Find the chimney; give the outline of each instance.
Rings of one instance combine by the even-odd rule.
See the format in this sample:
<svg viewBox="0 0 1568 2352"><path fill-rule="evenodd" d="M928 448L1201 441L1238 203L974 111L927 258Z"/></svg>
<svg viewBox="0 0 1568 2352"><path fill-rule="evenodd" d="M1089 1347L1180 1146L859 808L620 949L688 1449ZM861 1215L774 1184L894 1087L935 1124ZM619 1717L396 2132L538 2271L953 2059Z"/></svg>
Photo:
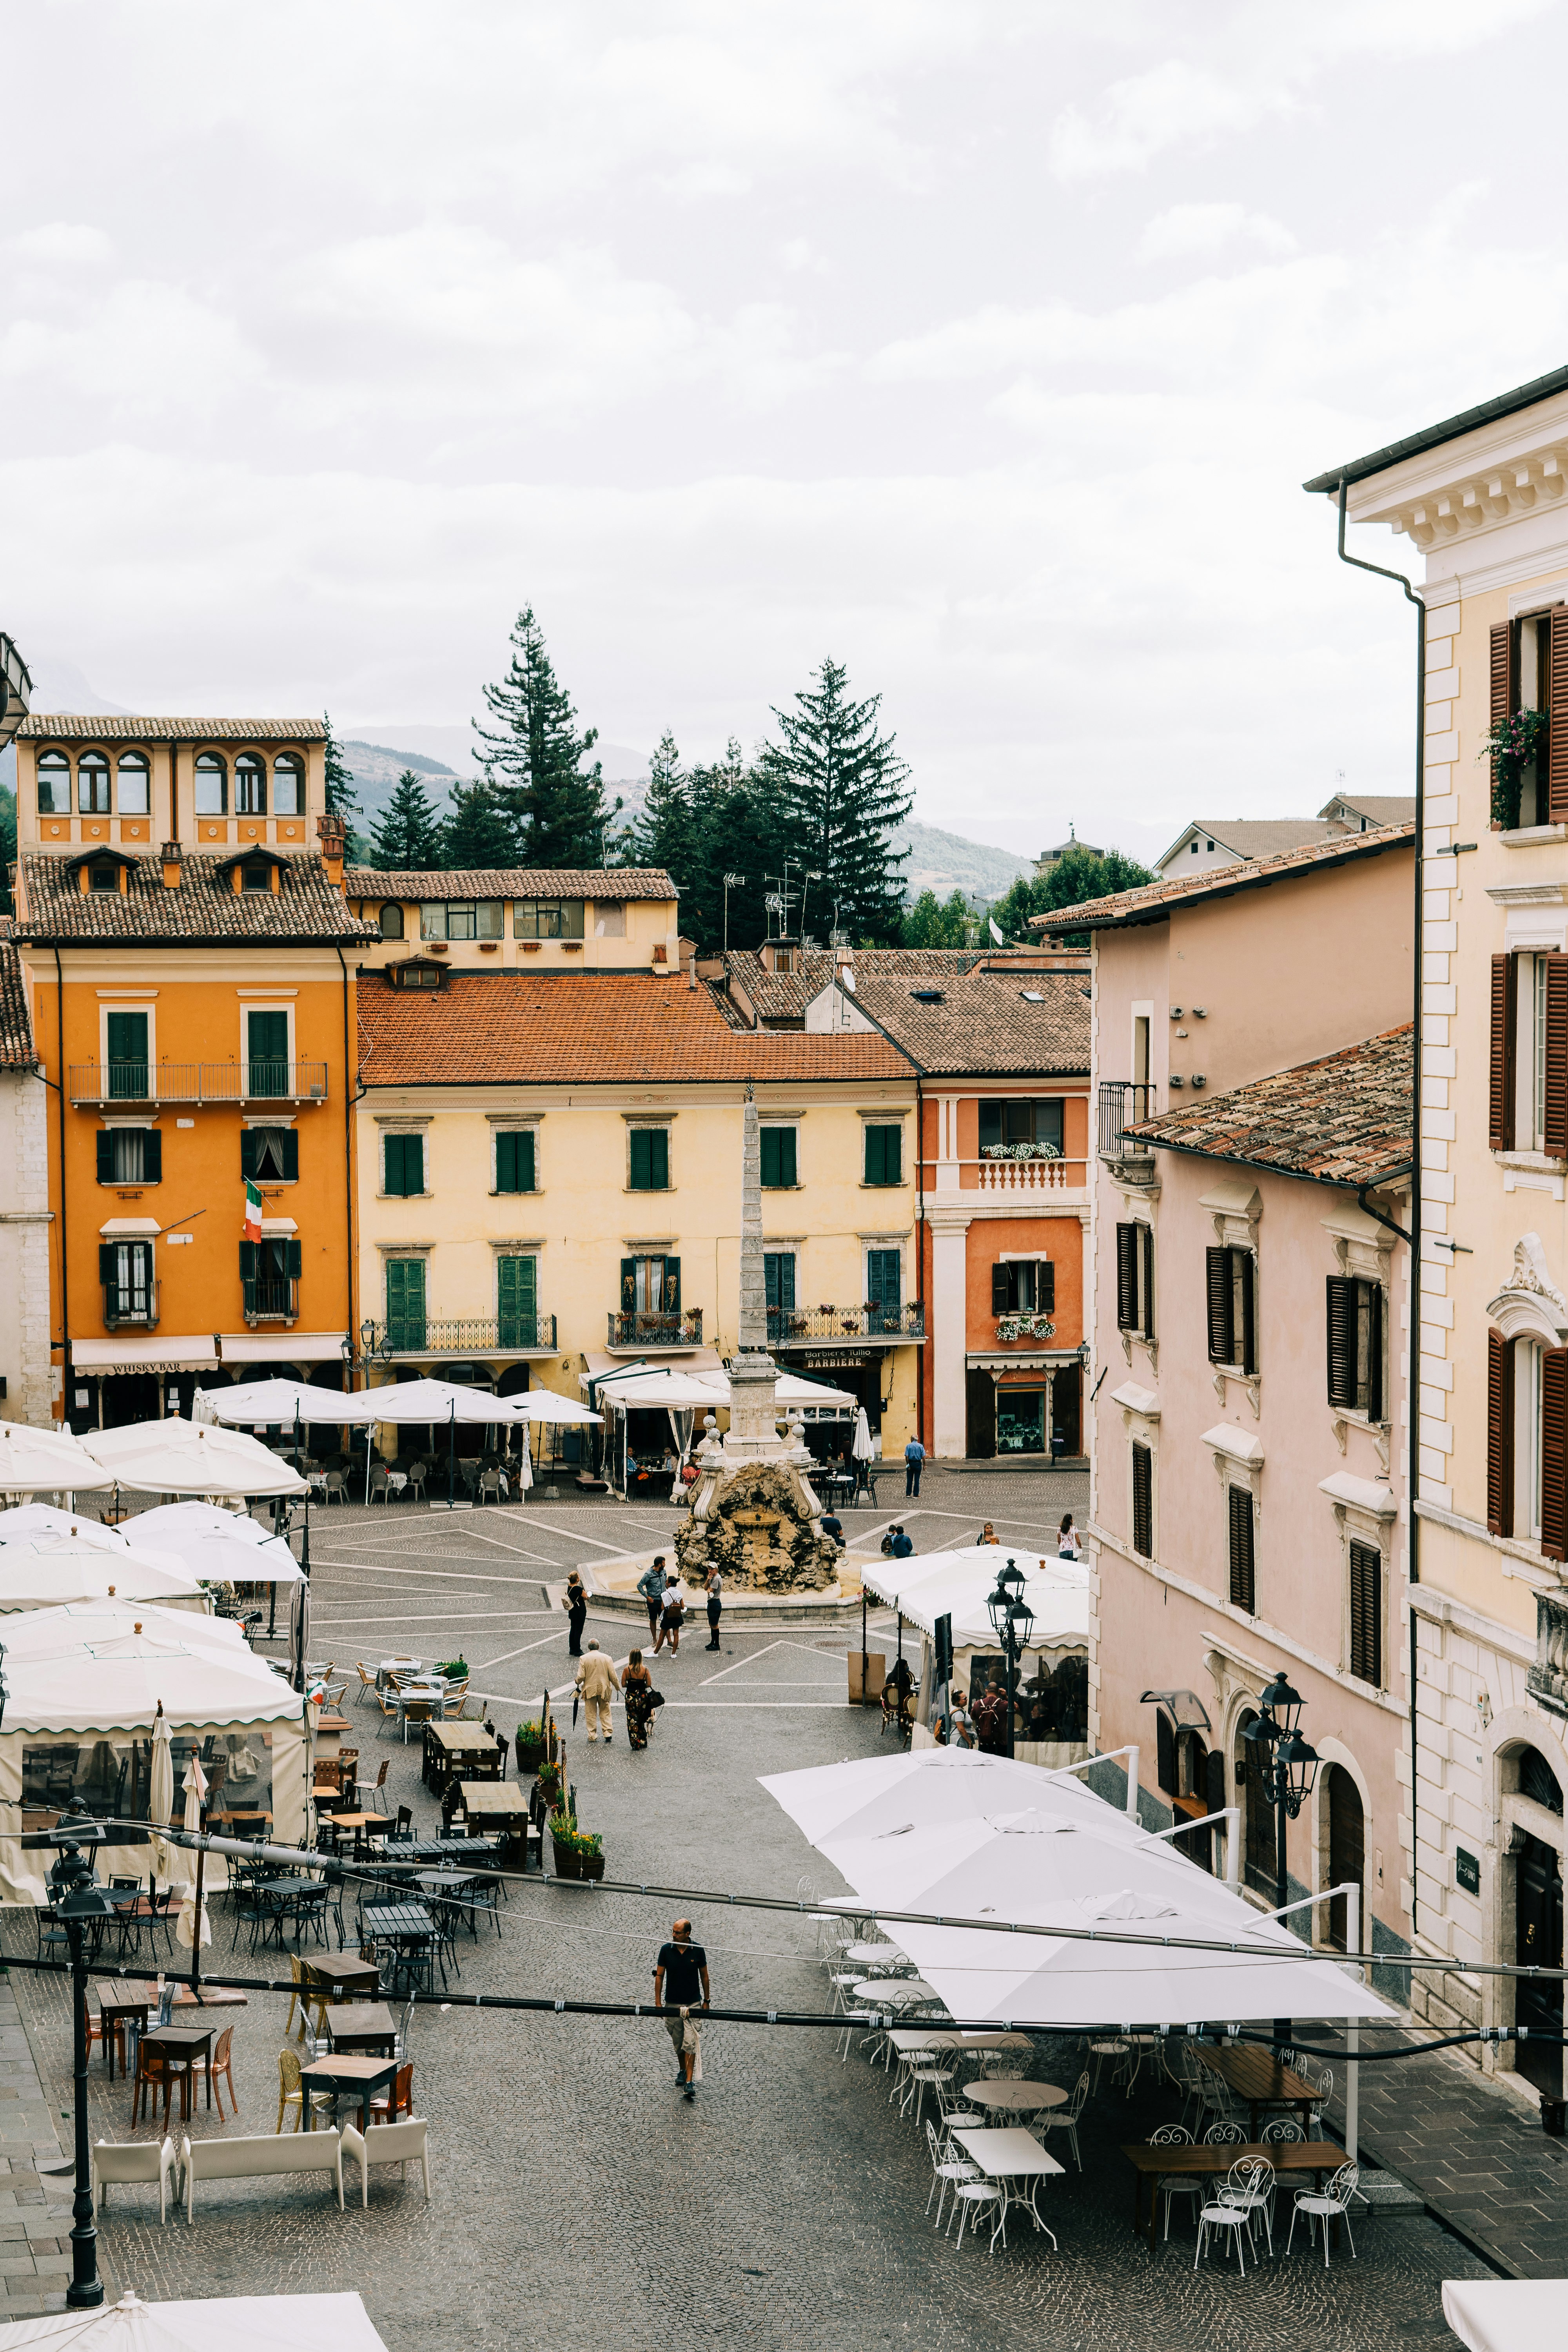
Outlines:
<svg viewBox="0 0 1568 2352"><path fill-rule="evenodd" d="M178 840L163 844L161 851L162 875L164 887L176 890L181 885L183 856L183 845Z"/></svg>
<svg viewBox="0 0 1568 2352"><path fill-rule="evenodd" d="M345 822L341 814L328 811L318 814L317 824L327 878L331 887L342 889L345 845Z"/></svg>

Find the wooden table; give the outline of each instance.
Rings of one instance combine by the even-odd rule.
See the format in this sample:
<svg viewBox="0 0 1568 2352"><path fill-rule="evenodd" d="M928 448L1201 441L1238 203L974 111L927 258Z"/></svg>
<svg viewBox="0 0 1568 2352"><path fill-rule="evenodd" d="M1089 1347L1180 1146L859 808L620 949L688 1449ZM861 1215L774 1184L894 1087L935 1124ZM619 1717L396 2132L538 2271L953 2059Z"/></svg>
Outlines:
<svg viewBox="0 0 1568 2352"><path fill-rule="evenodd" d="M1231 2045L1217 2047L1199 2043L1195 2053L1202 2063L1221 2078L1249 2109L1249 2133L1254 2141L1258 2137L1260 2111L1270 2105L1288 2105L1296 2109L1304 2132L1309 2129L1311 2109L1321 2104L1321 2095L1308 2080L1279 2063L1266 2049L1256 2045Z"/></svg>
<svg viewBox="0 0 1568 2352"><path fill-rule="evenodd" d="M156 1997L145 1989L122 1980L101 1981L97 1989L105 2056L112 2082L114 2072L114 2047L117 2030L129 2021L139 2033L144 2029L147 2014ZM122 2044L121 2072L128 2079L130 2071L130 2037Z"/></svg>
<svg viewBox="0 0 1568 2352"><path fill-rule="evenodd" d="M198 2055L205 2056L206 2105L210 2109L213 2104L212 2046L216 2027L196 2028L174 2026L171 2024L143 2032L141 2036L142 2044L165 2050L174 2056L184 2056L188 2061L181 2089L182 2120L188 2120L191 2113L190 2087L194 2074L194 2062Z"/></svg>
<svg viewBox="0 0 1568 2352"><path fill-rule="evenodd" d="M341 2004L327 2010L324 2019L325 2032L333 2054L379 2055L390 2059L395 2052L395 2026L390 2008L382 2001Z"/></svg>
<svg viewBox="0 0 1568 2352"><path fill-rule="evenodd" d="M353 1832L353 1842L356 1848L362 1848L374 1835L387 1836L392 1827L390 1820L377 1811L339 1812L334 1817L335 1824L340 1831L346 1828Z"/></svg>
<svg viewBox="0 0 1568 2352"><path fill-rule="evenodd" d="M434 1794L442 1795L451 1779L465 1777L465 1759L489 1761L496 1781L503 1777L506 1752L480 1723L432 1721L426 1725L422 1779Z"/></svg>
<svg viewBox="0 0 1568 2352"><path fill-rule="evenodd" d="M385 2056L342 2055L314 2060L300 2069L303 2089L303 2127L308 2131L312 2128L310 2090L324 2089L357 2094L360 2103L362 2134L368 2134L370 2100L374 2092L383 2085L395 2084L397 2062Z"/></svg>
<svg viewBox="0 0 1568 2352"><path fill-rule="evenodd" d="M183 1983L176 1986L174 2008L177 2011L193 2007L221 2007L247 2005L248 1997L246 1992L204 1982L197 1990ZM151 1981L124 1980L124 1990L144 1994L149 2007L155 2006L158 1999L156 1985Z"/></svg>
<svg viewBox="0 0 1568 2352"><path fill-rule="evenodd" d="M1321 2189L1322 2179L1348 2159L1343 2149L1330 2142L1299 2142L1158 2145L1144 2143L1124 2145L1121 2151L1134 2168L1134 2229L1142 2229L1142 2182L1148 2177L1152 2183L1148 2236L1151 2252L1154 2251L1159 2183L1163 2178L1222 2178L1235 2162L1261 2157L1277 2173L1310 2172L1316 2176L1315 2186Z"/></svg>
<svg viewBox="0 0 1568 2352"><path fill-rule="evenodd" d="M970 2128L954 2130L952 2136L988 2178L1001 2181L1004 2197L991 2242L1000 2233L1005 2244L1005 2215L1010 2205L1025 2206L1031 2213L1037 2230L1043 2230L1057 2246L1055 2236L1040 2217L1034 2200L1038 2179L1060 2174L1064 2168L1026 2129ZM1026 2196L1014 2186L1022 2180L1029 2183Z"/></svg>
<svg viewBox="0 0 1568 2352"><path fill-rule="evenodd" d="M333 1996L346 1992L356 1996L379 1988L379 1969L375 1962L344 1952L320 1962L301 1961L301 1983L313 1994L326 1994L331 2004Z"/></svg>
<svg viewBox="0 0 1568 2352"><path fill-rule="evenodd" d="M467 1822L481 1822L489 1832L503 1828L513 1832L529 1822L528 1800L515 1785L484 1781L466 1781L459 1783L458 1809Z"/></svg>
<svg viewBox="0 0 1568 2352"><path fill-rule="evenodd" d="M262 1839L270 1829L273 1820L272 1811L261 1809L238 1809L231 1811L215 1811L207 1816L209 1828L222 1829L237 1837L249 1833Z"/></svg>

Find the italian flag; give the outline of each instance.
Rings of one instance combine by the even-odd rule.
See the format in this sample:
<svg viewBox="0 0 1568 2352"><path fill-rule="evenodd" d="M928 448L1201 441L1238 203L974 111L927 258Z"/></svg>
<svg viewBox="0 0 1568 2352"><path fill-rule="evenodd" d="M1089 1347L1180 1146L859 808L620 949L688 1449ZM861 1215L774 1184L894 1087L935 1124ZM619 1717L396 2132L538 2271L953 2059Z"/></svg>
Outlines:
<svg viewBox="0 0 1568 2352"><path fill-rule="evenodd" d="M245 1190L244 1232L247 1239L258 1243L262 1237L263 1198L260 1192L252 1181L247 1179Z"/></svg>

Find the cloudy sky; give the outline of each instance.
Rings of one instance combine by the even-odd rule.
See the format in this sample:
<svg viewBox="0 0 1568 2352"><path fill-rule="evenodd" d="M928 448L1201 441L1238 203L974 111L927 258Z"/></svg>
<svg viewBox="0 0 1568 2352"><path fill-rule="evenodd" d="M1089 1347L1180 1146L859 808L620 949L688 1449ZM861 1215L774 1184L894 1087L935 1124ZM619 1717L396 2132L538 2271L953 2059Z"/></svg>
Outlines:
<svg viewBox="0 0 1568 2352"><path fill-rule="evenodd" d="M1331 515L1300 478L1568 359L1554 174L1568 37L1563 0L1317 0L1314 6L1059 0L36 0L8 17L0 246L0 504L6 556L1 620L44 674L71 664L110 702L157 712L331 711L348 734L463 725L531 599L586 721L645 753L667 724L692 756L752 740L825 653L884 698L927 820L1027 851L1067 830L1152 853L1193 814L1306 813L1336 789L1403 790L1409 772L1410 632L1398 594L1335 564Z"/></svg>

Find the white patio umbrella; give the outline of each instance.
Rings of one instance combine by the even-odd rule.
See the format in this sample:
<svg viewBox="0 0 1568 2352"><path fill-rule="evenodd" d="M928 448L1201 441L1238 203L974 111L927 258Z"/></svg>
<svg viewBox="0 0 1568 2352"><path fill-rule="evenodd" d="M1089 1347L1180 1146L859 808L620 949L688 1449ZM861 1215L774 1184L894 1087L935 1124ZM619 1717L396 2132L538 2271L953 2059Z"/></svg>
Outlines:
<svg viewBox="0 0 1568 2352"><path fill-rule="evenodd" d="M108 1549L70 1536L43 1535L0 1544L0 1614L117 1595L132 1601L153 1601L168 1606L205 1609L195 1575L173 1555L137 1549Z"/></svg>
<svg viewBox="0 0 1568 2352"><path fill-rule="evenodd" d="M286 1541L268 1536L249 1516L227 1512L195 1502L163 1507L133 1516L125 1525L139 1534L143 1528L194 1577L205 1581L295 1583L303 1572Z"/></svg>
<svg viewBox="0 0 1568 2352"><path fill-rule="evenodd" d="M224 1388L198 1391L193 1402L193 1419L238 1425L291 1427L298 1421L300 1424L338 1423L357 1417L343 1409L349 1401L342 1392L300 1381L277 1379L252 1381Z"/></svg>
<svg viewBox="0 0 1568 2352"><path fill-rule="evenodd" d="M158 1493L192 1495L295 1496L308 1493L307 1482L258 1442L237 1430L188 1422L177 1415L89 1433L88 1451L119 1486Z"/></svg>
<svg viewBox="0 0 1568 2352"><path fill-rule="evenodd" d="M935 1748L883 1758L809 1768L764 1778L759 1782L792 1818L811 1843L826 1848L829 1841L902 1832L1036 1807L1079 1819L1108 1834L1117 1823L1122 1835L1139 1839L1145 1834L1123 1813L1097 1799L1077 1775L963 1748Z"/></svg>
<svg viewBox="0 0 1568 2352"><path fill-rule="evenodd" d="M448 1503L453 1499L456 1425L505 1425L529 1417L518 1409L528 1398L500 1398L486 1391L433 1380L387 1382L353 1394L353 1413L342 1417L378 1424L445 1426L448 1433ZM368 1502L372 1463L367 1446L365 1496Z"/></svg>
<svg viewBox="0 0 1568 2352"><path fill-rule="evenodd" d="M70 1433L0 1420L0 1493L30 1493L41 1490L59 1492L102 1489L113 1482L99 1463Z"/></svg>
<svg viewBox="0 0 1568 2352"><path fill-rule="evenodd" d="M858 1406L851 1450L854 1458L863 1461L873 1459L870 1430L865 1406Z"/></svg>
<svg viewBox="0 0 1568 2352"><path fill-rule="evenodd" d="M28 1504L0 1511L0 1544L43 1536L68 1537L110 1550L130 1549L130 1538L118 1528L107 1526L95 1518L47 1505Z"/></svg>
<svg viewBox="0 0 1568 2352"><path fill-rule="evenodd" d="M156 1827L172 1824L174 1804L174 1773L168 1721L160 1701L153 1724L149 1787L149 1822Z"/></svg>
<svg viewBox="0 0 1568 2352"><path fill-rule="evenodd" d="M242 2297L143 2303L129 2290L117 2305L26 2319L0 2328L0 2352L33 2346L55 2347L55 2352L208 2352L218 2343L228 2352L387 2352L384 2341L369 2319L358 2293Z"/></svg>
<svg viewBox="0 0 1568 2352"><path fill-rule="evenodd" d="M1444 2281L1442 2294L1443 2315L1458 2341L1471 2352L1542 2352L1554 2342L1561 2343L1568 2322L1568 2280L1557 2278L1532 2280L1480 2280Z"/></svg>

